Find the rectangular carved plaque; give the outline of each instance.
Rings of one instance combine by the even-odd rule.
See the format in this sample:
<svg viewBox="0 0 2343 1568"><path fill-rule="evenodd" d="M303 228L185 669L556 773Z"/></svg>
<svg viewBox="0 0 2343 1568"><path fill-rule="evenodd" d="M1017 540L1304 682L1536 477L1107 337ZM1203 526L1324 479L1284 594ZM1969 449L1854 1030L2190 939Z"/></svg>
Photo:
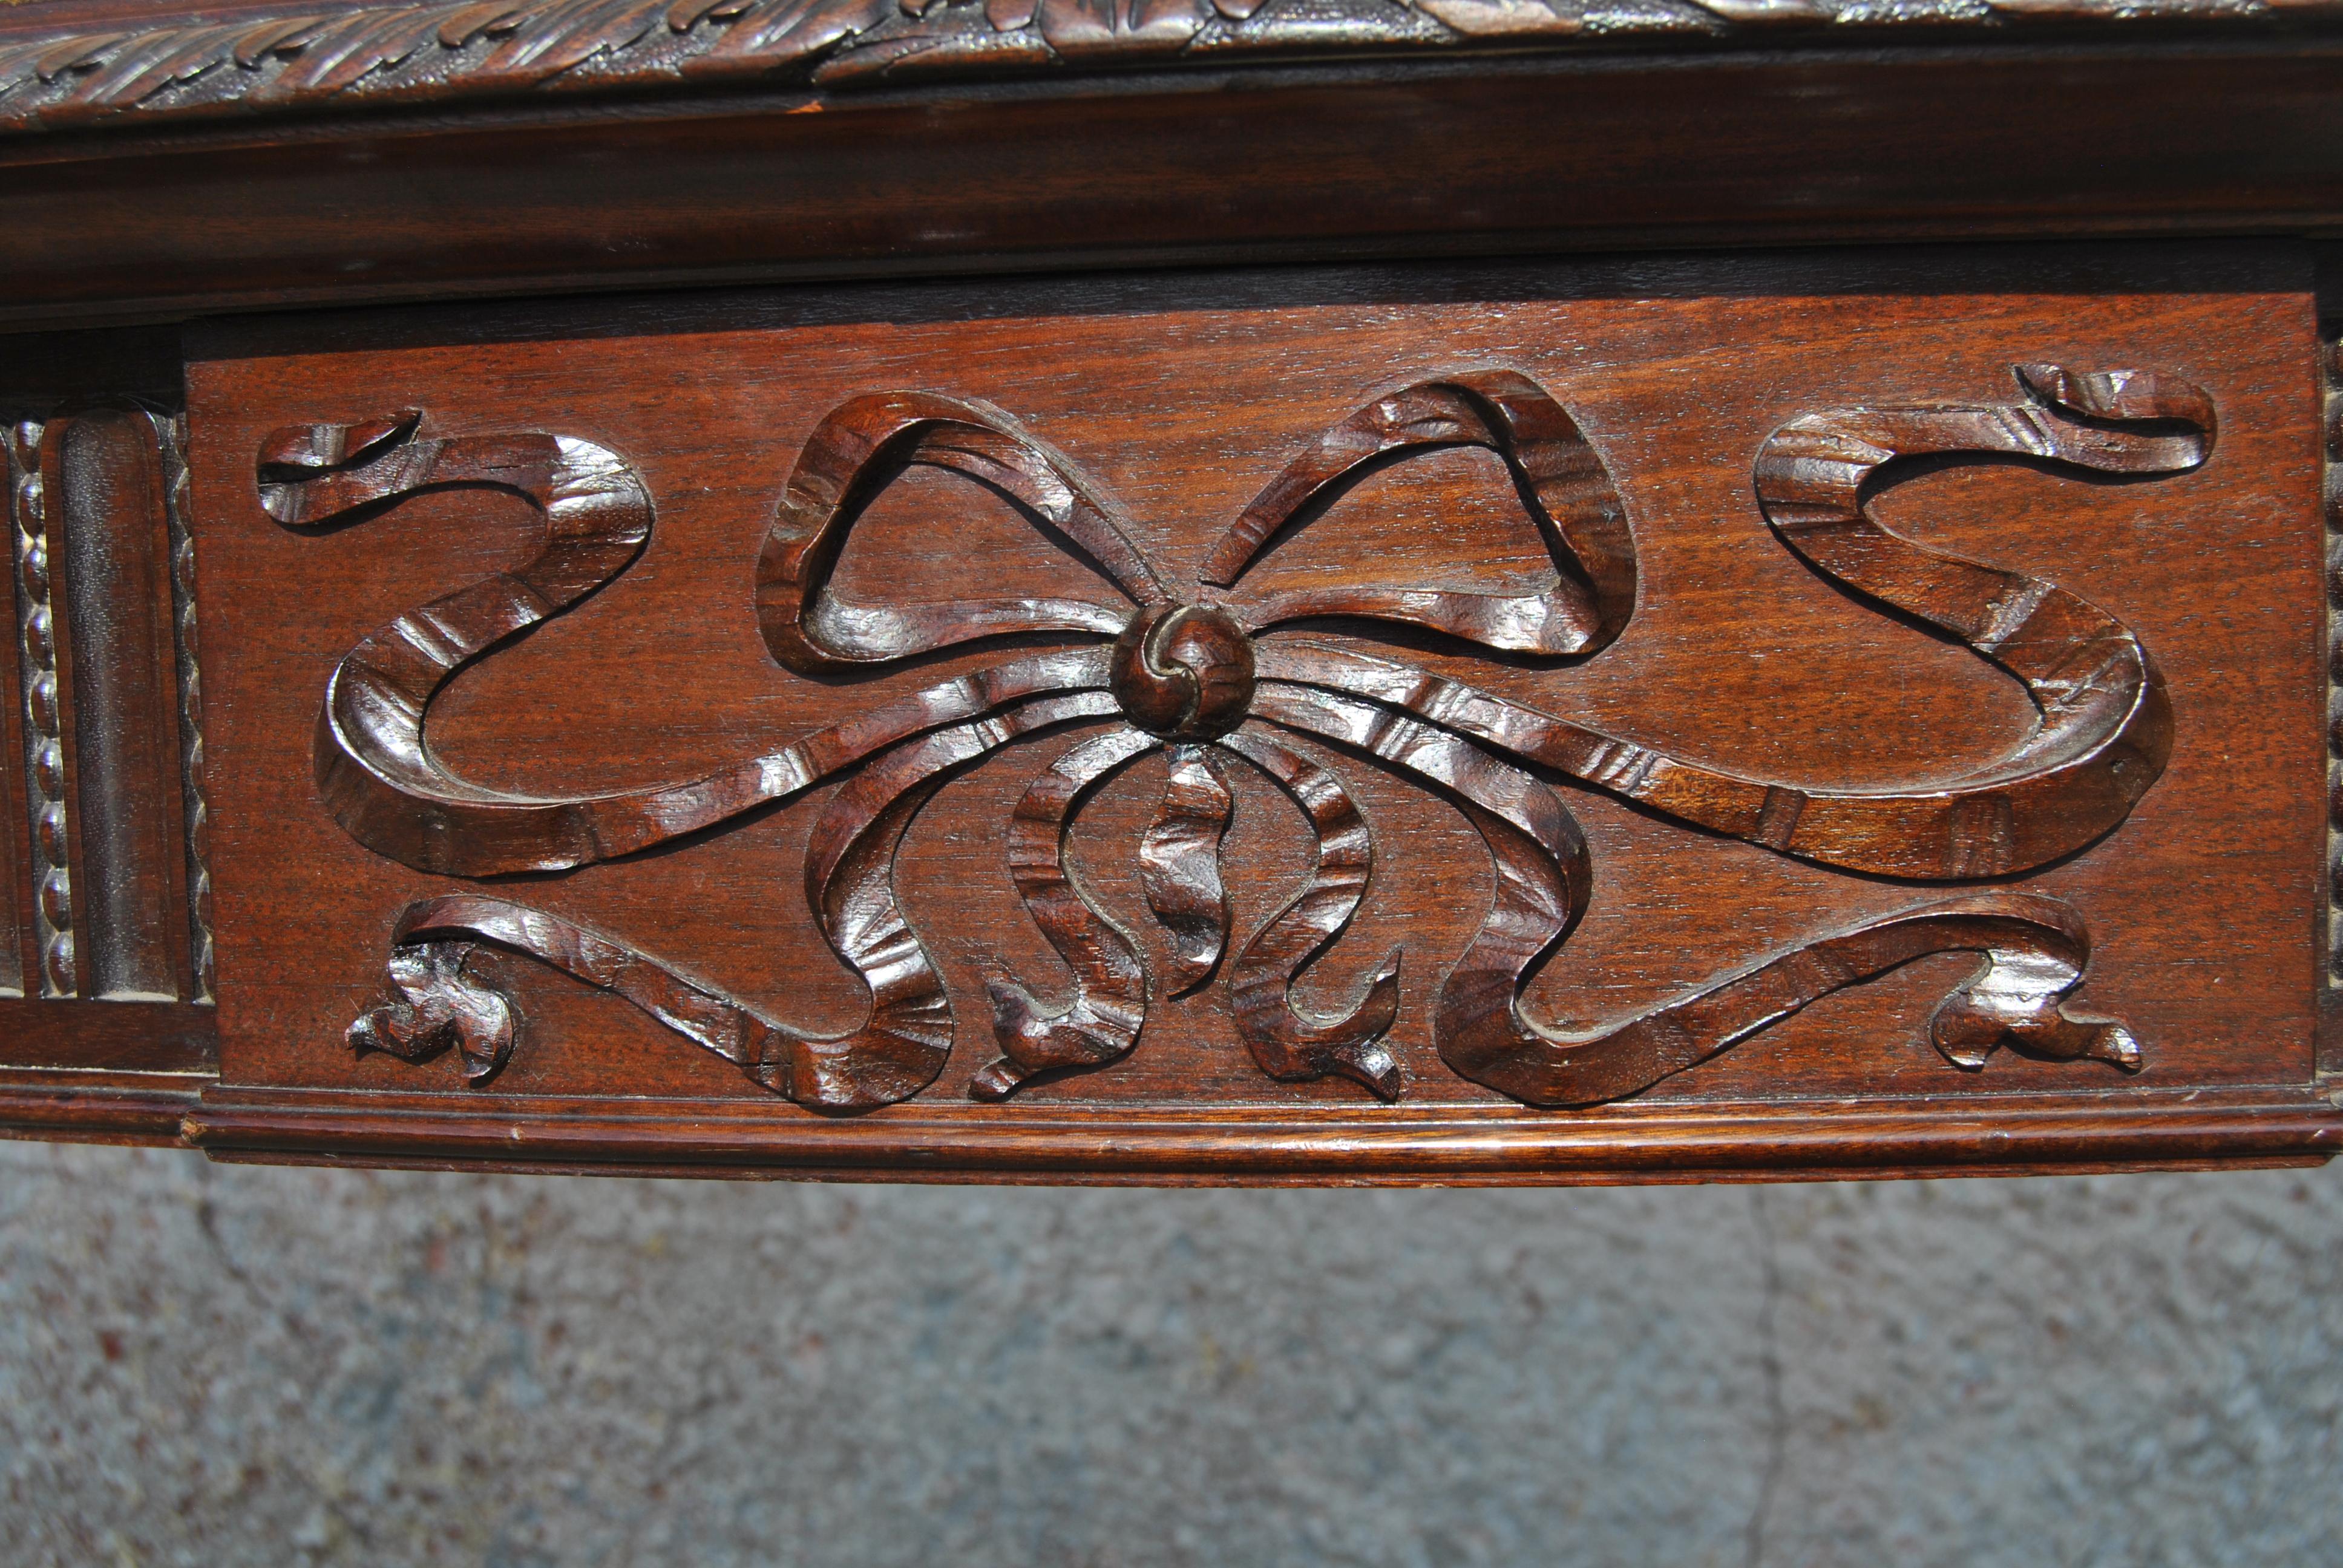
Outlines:
<svg viewBox="0 0 2343 1568"><path fill-rule="evenodd" d="M187 1131L216 1151L930 1175L1180 1180L1519 1180L2317 1157L2335 1119L2316 1077L2326 830L2319 340L2308 258L2278 246L1282 272L714 295L218 326L191 337L187 417L202 625L221 1064Z"/></svg>

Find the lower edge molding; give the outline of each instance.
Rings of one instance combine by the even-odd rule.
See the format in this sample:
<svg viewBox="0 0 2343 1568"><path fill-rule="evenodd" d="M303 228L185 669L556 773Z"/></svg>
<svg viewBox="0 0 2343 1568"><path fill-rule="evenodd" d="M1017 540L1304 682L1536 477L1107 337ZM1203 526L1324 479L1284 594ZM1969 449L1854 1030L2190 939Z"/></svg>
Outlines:
<svg viewBox="0 0 2343 1568"><path fill-rule="evenodd" d="M184 1122L198 1105L201 1077L186 1073L106 1074L101 1081L75 1081L96 1074L10 1072L0 1078L0 1137L93 1143L183 1144Z"/></svg>
<svg viewBox="0 0 2343 1568"><path fill-rule="evenodd" d="M345 1163L425 1168L904 1181L1289 1185L1543 1183L1865 1179L2321 1163L2343 1149L2343 1111L2309 1086L1844 1105L1815 1102L1620 1108L1564 1116L1490 1107L1399 1121L1368 1111L1222 1109L1171 1117L1159 1111L1006 1112L998 1120L888 1111L850 1121L821 1121L754 1102L547 1099L486 1104L458 1097L214 1087L205 1090L181 1127L182 1141L221 1160Z"/></svg>

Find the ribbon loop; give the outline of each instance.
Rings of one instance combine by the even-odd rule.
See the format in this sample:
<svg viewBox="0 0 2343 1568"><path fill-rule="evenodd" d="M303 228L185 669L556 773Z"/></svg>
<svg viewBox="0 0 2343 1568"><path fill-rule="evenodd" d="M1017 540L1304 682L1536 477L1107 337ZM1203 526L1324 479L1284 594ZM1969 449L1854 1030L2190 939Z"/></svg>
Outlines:
<svg viewBox="0 0 2343 1568"><path fill-rule="evenodd" d="M1536 383L1511 369L1482 369L1417 383L1373 401L1331 428L1265 487L1216 545L1198 574L1204 584L1232 588L1282 533L1309 526L1332 502L1380 467L1423 452L1460 447L1486 448L1503 461L1556 569L1556 583L1540 594L1503 594L1416 587L1347 586L1270 592L1244 607L1251 623L1261 628L1303 618L1354 618L1424 627L1493 650L1548 655L1590 656L1616 638L1633 613L1636 593L1636 555L1623 501L1601 459L1570 414Z"/></svg>
<svg viewBox="0 0 2343 1568"><path fill-rule="evenodd" d="M1008 498L1047 528L1056 530L1132 605L1167 605L1172 597L1129 538L1124 513L1070 460L989 403L906 390L853 397L833 408L812 431L793 470L755 569L759 628L775 660L799 673L831 672L888 662L990 638L1023 633L1116 634L1131 617L1128 608L1084 600L1046 598L971 598L904 606L847 603L831 594L829 584L851 528L870 503L911 466L931 467L970 478Z"/></svg>

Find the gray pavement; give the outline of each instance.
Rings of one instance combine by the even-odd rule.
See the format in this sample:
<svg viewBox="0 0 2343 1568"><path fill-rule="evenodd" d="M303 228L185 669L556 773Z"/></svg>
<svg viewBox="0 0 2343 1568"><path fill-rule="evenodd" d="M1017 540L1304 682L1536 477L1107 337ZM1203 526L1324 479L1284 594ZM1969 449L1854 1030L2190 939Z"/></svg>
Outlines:
<svg viewBox="0 0 2343 1568"><path fill-rule="evenodd" d="M44 1564L915 1564L919 1565L1565 1564L2317 1564L2343 1561L2343 1171L1762 1188L1411 1192L862 1188L221 1168L174 1152L0 1144L0 1561Z"/></svg>

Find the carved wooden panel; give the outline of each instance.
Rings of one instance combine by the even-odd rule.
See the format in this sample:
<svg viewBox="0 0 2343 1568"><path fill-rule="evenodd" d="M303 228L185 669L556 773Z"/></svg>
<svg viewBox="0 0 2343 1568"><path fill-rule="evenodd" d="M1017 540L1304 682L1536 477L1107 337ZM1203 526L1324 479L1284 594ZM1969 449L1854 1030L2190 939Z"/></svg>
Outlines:
<svg viewBox="0 0 2343 1568"><path fill-rule="evenodd" d="M204 645L203 789L172 820L210 823L223 1046L187 1134L216 1151L1138 1179L1541 1179L1596 1172L1917 1168L2317 1153L2332 1121L2314 1078L2325 847L2318 344L2306 257L2278 247L1295 272L794 291L220 325L190 333L186 400Z"/></svg>

